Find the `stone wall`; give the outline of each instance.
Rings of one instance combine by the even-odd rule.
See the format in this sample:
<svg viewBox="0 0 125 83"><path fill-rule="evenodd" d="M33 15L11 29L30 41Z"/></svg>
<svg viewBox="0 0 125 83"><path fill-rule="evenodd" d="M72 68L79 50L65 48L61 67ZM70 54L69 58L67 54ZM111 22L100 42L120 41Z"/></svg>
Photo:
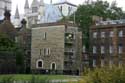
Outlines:
<svg viewBox="0 0 125 83"><path fill-rule="evenodd" d="M63 66L64 54L64 40L65 26L61 25L57 25L59 26L53 26L43 27L33 28L32 31L32 38L31 53L31 69L36 69L36 64L37 60L41 59L43 62L43 68L40 69L50 69L51 67L51 63L54 63L52 62L56 63L56 69L59 70L63 70ZM44 48L50 48L50 55L44 55ZM46 33L46 39L44 39L44 33Z"/></svg>

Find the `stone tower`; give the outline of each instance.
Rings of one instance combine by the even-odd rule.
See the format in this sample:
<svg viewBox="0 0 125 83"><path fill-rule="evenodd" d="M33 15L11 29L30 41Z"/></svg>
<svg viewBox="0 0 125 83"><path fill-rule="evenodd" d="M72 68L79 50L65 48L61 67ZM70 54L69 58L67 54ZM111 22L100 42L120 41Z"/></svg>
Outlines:
<svg viewBox="0 0 125 83"><path fill-rule="evenodd" d="M15 19L14 23L15 27L19 27L20 25L20 17L18 7L17 5L14 18Z"/></svg>

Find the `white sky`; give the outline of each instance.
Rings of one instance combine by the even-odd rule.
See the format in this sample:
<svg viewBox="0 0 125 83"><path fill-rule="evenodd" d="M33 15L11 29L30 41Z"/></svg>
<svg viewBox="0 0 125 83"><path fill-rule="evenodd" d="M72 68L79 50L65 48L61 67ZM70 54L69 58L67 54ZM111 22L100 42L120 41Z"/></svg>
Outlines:
<svg viewBox="0 0 125 83"><path fill-rule="evenodd" d="M16 7L18 4L19 12L20 13L22 13L20 14L24 13L24 9L23 11L24 8L25 0L12 0L12 13L14 16ZM125 0L116 0L118 4L118 6L123 8L125 11ZM77 4L81 4L85 1L83 0L66 0L74 4L79 5ZM50 3L51 0L44 0L45 3ZM53 0L53 3L60 1L61 0ZM107 0L108 2L112 2L114 0ZM30 5L32 1L32 0L28 0L29 2Z"/></svg>

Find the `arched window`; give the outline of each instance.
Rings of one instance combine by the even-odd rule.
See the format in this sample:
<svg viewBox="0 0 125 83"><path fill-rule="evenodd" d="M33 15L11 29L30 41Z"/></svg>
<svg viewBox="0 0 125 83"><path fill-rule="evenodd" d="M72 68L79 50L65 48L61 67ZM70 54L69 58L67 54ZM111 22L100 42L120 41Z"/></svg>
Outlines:
<svg viewBox="0 0 125 83"><path fill-rule="evenodd" d="M37 60L36 64L36 68L43 68L43 61L41 60Z"/></svg>
<svg viewBox="0 0 125 83"><path fill-rule="evenodd" d="M38 63L38 67L42 67L42 61L39 61Z"/></svg>
<svg viewBox="0 0 125 83"><path fill-rule="evenodd" d="M56 70L56 63L54 61L51 65L51 69L53 70Z"/></svg>

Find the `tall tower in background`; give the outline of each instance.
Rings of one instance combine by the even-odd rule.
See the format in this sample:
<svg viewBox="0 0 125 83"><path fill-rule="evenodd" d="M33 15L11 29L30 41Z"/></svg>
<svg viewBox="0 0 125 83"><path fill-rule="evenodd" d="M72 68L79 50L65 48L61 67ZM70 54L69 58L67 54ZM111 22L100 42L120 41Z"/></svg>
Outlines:
<svg viewBox="0 0 125 83"><path fill-rule="evenodd" d="M0 16L4 16L3 15L5 8L6 8L11 11L11 4L12 4L11 0L0 0Z"/></svg>

